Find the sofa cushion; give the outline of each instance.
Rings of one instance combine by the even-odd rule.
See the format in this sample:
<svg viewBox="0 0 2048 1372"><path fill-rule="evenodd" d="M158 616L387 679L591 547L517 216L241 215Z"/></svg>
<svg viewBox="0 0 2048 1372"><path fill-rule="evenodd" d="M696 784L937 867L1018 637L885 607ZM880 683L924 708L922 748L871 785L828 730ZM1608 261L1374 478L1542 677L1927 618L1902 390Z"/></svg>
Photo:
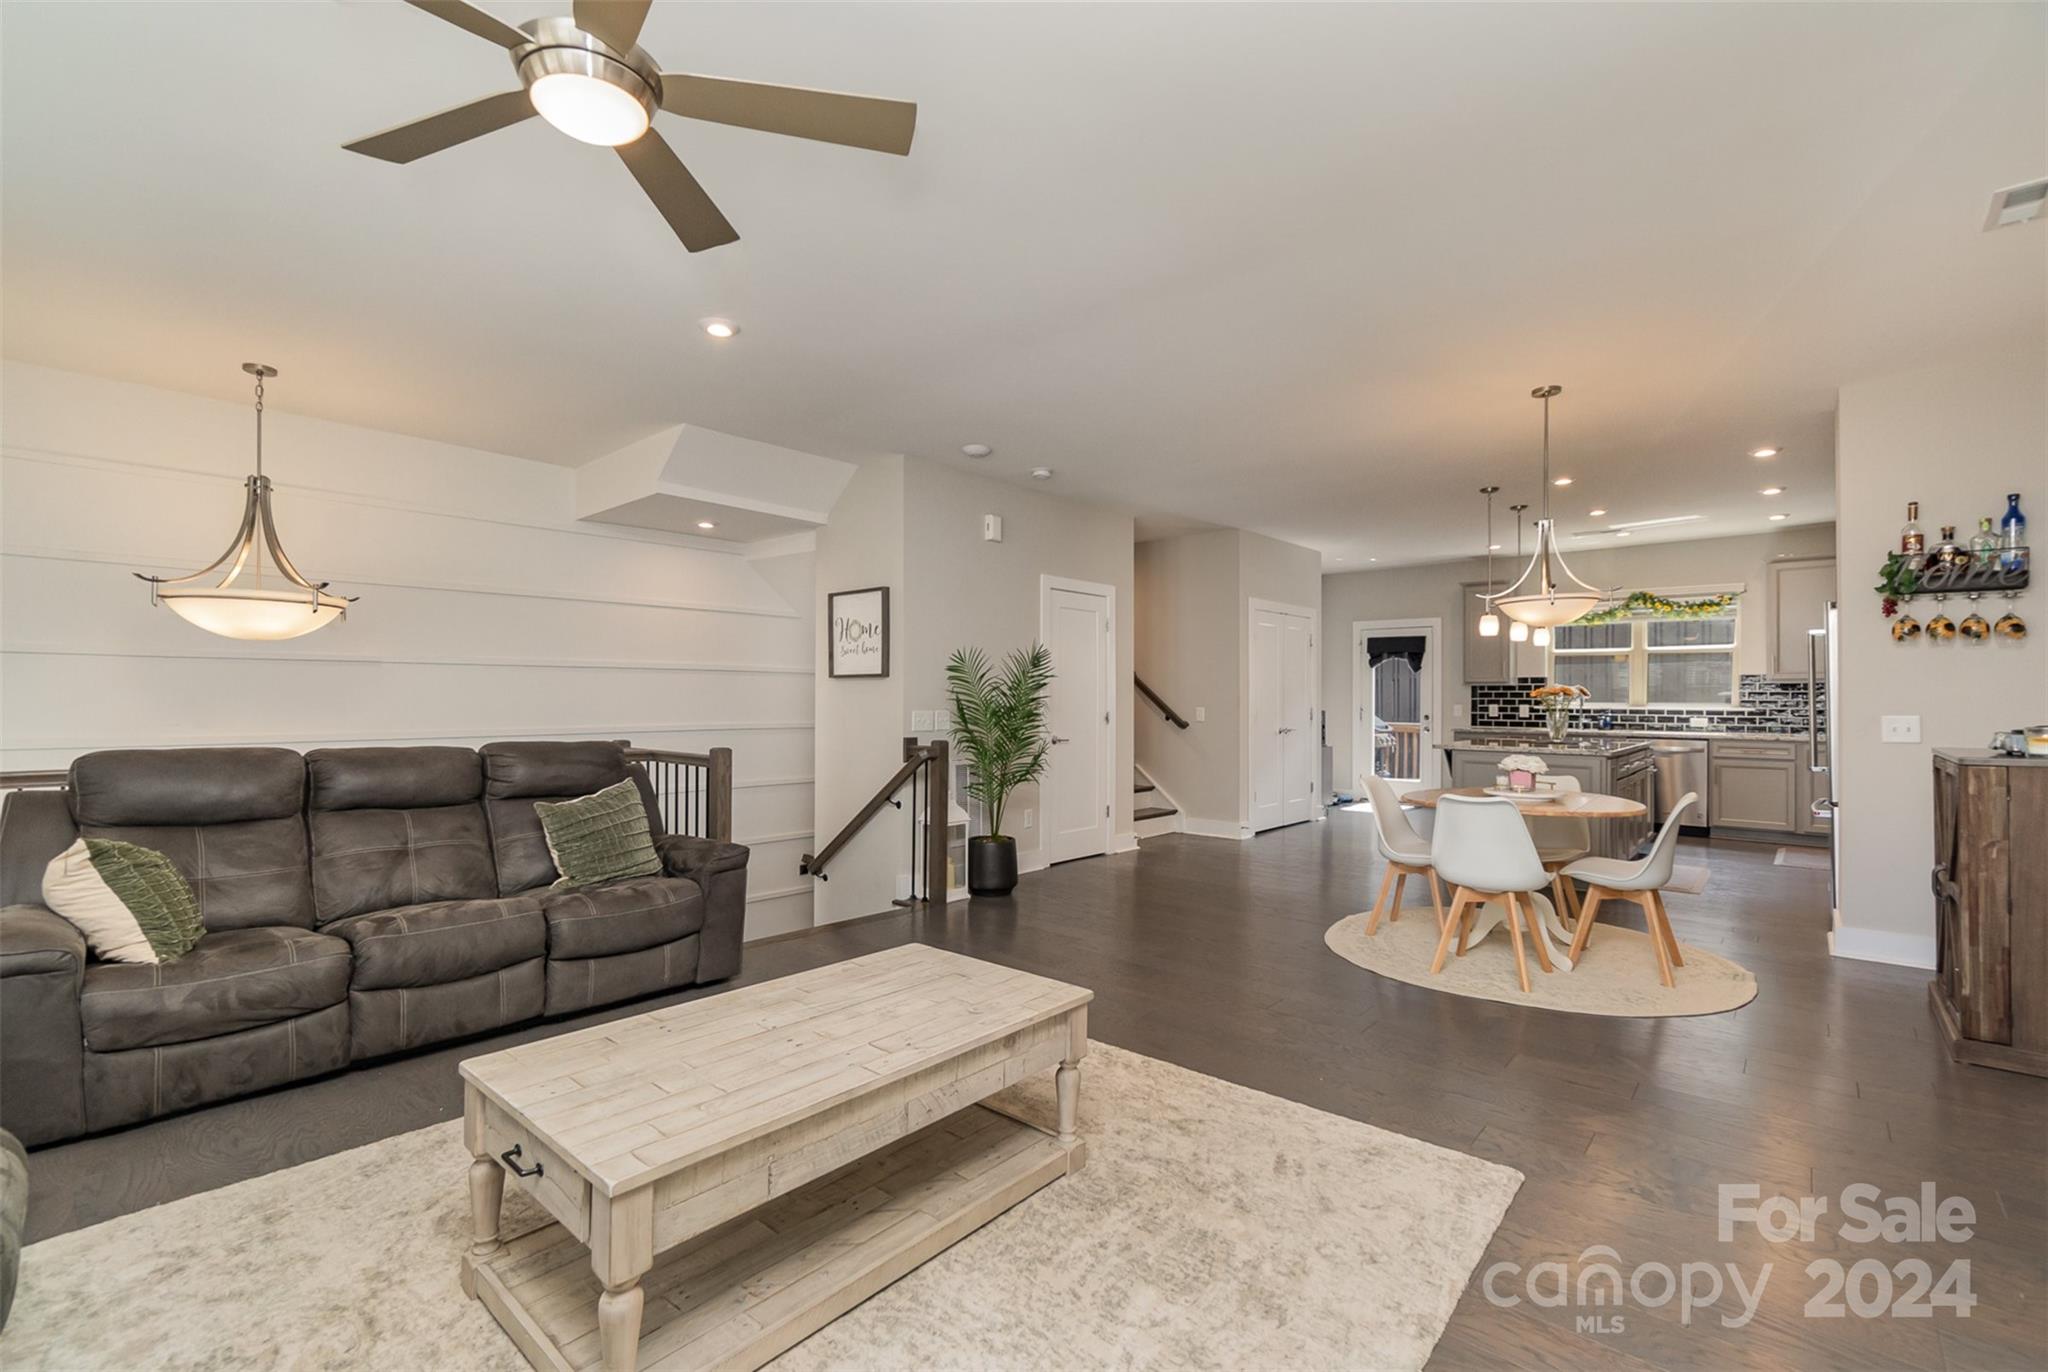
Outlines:
<svg viewBox="0 0 2048 1372"><path fill-rule="evenodd" d="M83 755L70 768L70 803L79 832L88 837L121 840L164 853L190 884L209 932L285 925L312 928L314 913L303 808L305 781L304 759L290 750L255 748L116 750Z"/></svg>
<svg viewBox="0 0 2048 1372"><path fill-rule="evenodd" d="M663 865L651 838L646 809L630 780L623 780L585 797L565 802L534 802L552 861L560 874L557 885L581 887L628 878L662 875Z"/></svg>
<svg viewBox="0 0 2048 1372"><path fill-rule="evenodd" d="M496 871L491 858L488 827L481 804L482 766L476 754L463 748L419 748L318 749L307 755L309 782L308 818L316 915L322 924L363 913L450 900L486 899L497 895Z"/></svg>
<svg viewBox="0 0 2048 1372"><path fill-rule="evenodd" d="M485 802L500 895L513 893L551 884L557 877L534 803L577 800L631 777L648 811L650 834L658 841L664 833L654 793L644 769L629 762L619 744L600 741L491 743L479 750L485 773Z"/></svg>
<svg viewBox="0 0 2048 1372"><path fill-rule="evenodd" d="M350 949L342 940L294 927L264 927L212 932L177 963L152 965L90 962L85 969L80 1004L85 1045L94 1052L106 1052L187 1042L250 1029L343 1003L349 986Z"/></svg>
<svg viewBox="0 0 2048 1372"><path fill-rule="evenodd" d="M537 894L511 897L426 903L354 916L327 926L325 932L346 940L353 952L352 987L357 991L439 985L485 974L544 955L547 930Z"/></svg>
<svg viewBox="0 0 2048 1372"><path fill-rule="evenodd" d="M645 876L594 886L548 891L541 896L547 921L548 957L552 960L582 959L634 952L672 942L701 929L705 920L702 893L695 882L678 878Z"/></svg>
<svg viewBox="0 0 2048 1372"><path fill-rule="evenodd" d="M151 964L176 962L199 942L205 931L191 887L168 859L153 850L111 840L82 837L47 865L43 883L44 904L79 928L96 958L107 961Z"/></svg>

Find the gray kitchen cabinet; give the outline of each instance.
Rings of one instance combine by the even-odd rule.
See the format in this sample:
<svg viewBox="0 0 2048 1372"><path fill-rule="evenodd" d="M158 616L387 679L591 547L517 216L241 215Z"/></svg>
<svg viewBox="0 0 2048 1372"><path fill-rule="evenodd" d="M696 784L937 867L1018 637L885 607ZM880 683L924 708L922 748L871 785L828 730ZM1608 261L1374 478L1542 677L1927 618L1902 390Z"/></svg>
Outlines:
<svg viewBox="0 0 2048 1372"><path fill-rule="evenodd" d="M1715 829L1734 829L1789 833L1798 832L1802 769L1794 742L1714 742L1710 745L1709 764L1712 821Z"/></svg>
<svg viewBox="0 0 2048 1372"><path fill-rule="evenodd" d="M1485 611L1485 604L1479 597L1488 590L1486 583L1467 583L1460 586L1465 684L1508 683L1521 677L1547 677L1547 652L1527 642L1515 644L1509 634L1510 622L1502 615L1501 632L1493 637L1483 637L1478 633L1479 622ZM1504 589L1505 583L1498 583L1493 590Z"/></svg>
<svg viewBox="0 0 2048 1372"><path fill-rule="evenodd" d="M1836 597L1836 562L1831 556L1772 562L1768 571L1769 675L1775 678L1806 680L1808 674L1809 630L1824 628L1826 605ZM1818 673L1825 675L1825 659L1815 658Z"/></svg>
<svg viewBox="0 0 2048 1372"><path fill-rule="evenodd" d="M1479 596L1489 589L1485 583L1468 583L1460 586L1462 613L1464 680L1466 684L1502 683L1510 680L1509 642L1504 621L1501 634L1490 638L1479 635L1479 622L1486 608Z"/></svg>

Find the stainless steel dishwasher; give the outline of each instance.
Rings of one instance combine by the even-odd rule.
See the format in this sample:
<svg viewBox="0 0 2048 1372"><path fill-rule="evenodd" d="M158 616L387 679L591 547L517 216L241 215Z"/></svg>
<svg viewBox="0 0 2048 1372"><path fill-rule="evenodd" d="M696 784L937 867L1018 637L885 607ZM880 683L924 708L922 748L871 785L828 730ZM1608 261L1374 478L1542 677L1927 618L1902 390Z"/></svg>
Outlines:
<svg viewBox="0 0 2048 1372"><path fill-rule="evenodd" d="M1653 822L1660 827L1687 792L1697 793L1699 800L1684 820L1684 828L1706 828L1711 824L1708 755L1708 742L1696 739L1654 739L1650 745L1655 773Z"/></svg>

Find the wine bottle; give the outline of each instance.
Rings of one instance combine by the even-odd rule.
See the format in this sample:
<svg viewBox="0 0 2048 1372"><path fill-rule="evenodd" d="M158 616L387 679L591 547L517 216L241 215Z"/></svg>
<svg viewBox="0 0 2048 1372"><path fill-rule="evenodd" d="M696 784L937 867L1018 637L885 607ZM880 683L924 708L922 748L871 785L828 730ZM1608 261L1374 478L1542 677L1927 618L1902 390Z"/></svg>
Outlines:
<svg viewBox="0 0 2048 1372"><path fill-rule="evenodd" d="M1954 526L1941 526L1941 540L1926 560L1932 567L1959 571L1968 564L1969 554L1956 540Z"/></svg>
<svg viewBox="0 0 2048 1372"><path fill-rule="evenodd" d="M2020 496L2017 492L2008 495L2008 507L2000 522L2001 569L2007 571L2024 571L2027 566L2026 518L2019 506Z"/></svg>
<svg viewBox="0 0 2048 1372"><path fill-rule="evenodd" d="M1998 536L1994 534L1992 519L1988 516L1980 518L1978 531L1970 540L1971 566L1988 567L1997 561L1999 550Z"/></svg>
<svg viewBox="0 0 2048 1372"><path fill-rule="evenodd" d="M1917 568L1923 564L1925 552L1925 535L1918 521L1919 506L1917 501L1910 501L1907 508L1907 519L1901 530L1899 550L1906 558L1910 566Z"/></svg>

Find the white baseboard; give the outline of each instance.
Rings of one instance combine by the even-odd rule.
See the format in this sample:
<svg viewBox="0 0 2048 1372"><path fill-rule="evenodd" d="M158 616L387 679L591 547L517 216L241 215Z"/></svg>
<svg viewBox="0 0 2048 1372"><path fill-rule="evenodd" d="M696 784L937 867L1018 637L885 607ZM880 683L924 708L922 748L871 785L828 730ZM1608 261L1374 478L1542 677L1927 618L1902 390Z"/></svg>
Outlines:
<svg viewBox="0 0 2048 1372"><path fill-rule="evenodd" d="M1829 933L1829 949L1832 956L1930 970L1937 966L1937 945L1933 935L1917 935L1842 926L1838 910L1835 914L1835 926Z"/></svg>
<svg viewBox="0 0 2048 1372"><path fill-rule="evenodd" d="M1182 827L1183 832L1191 835L1240 841L1247 840L1253 835L1243 826L1234 822L1205 820L1184 816Z"/></svg>
<svg viewBox="0 0 2048 1372"><path fill-rule="evenodd" d="M1135 851L1139 845L1139 840L1135 830L1115 835L1108 852L1114 854Z"/></svg>

